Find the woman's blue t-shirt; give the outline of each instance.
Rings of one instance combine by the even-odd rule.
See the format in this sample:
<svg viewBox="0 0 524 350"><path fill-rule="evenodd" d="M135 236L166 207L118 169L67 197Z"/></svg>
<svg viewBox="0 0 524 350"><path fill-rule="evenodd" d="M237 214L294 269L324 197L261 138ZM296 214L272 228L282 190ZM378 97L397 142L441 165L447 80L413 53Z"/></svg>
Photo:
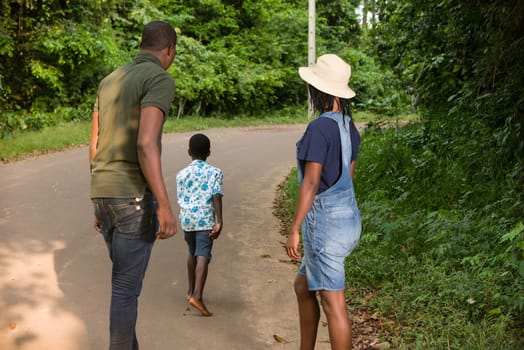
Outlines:
<svg viewBox="0 0 524 350"><path fill-rule="evenodd" d="M339 128L337 123L331 118L320 117L310 122L304 134L297 144L297 156L302 173L304 174L305 162L310 161L322 164L322 172L319 187L317 193L318 194L326 190L336 183L339 178L342 171L341 152L341 144ZM352 151L351 161L357 159L360 142L360 135L352 120L350 126L350 132Z"/></svg>

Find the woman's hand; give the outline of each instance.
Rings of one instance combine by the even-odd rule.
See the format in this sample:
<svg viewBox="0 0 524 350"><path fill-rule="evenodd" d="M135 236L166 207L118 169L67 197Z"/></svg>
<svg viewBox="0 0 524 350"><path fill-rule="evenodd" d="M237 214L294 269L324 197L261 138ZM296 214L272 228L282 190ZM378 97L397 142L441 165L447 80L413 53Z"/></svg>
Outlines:
<svg viewBox="0 0 524 350"><path fill-rule="evenodd" d="M300 237L298 229L292 229L288 237L286 244L286 251L288 256L292 259L296 260L300 260L301 256L298 250L299 241Z"/></svg>

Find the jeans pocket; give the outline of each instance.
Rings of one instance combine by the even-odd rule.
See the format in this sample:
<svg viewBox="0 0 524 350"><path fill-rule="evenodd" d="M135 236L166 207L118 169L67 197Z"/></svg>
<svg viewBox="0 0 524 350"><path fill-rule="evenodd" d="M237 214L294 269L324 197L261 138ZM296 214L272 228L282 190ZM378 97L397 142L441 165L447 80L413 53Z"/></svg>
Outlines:
<svg viewBox="0 0 524 350"><path fill-rule="evenodd" d="M153 204L151 200L135 199L122 204L114 205L111 208L116 218L115 231L129 239L135 239L154 240L155 235L156 219Z"/></svg>
<svg viewBox="0 0 524 350"><path fill-rule="evenodd" d="M330 210L326 215L326 236L325 249L326 253L336 256L348 256L356 246L360 237L361 226L359 213L347 207L339 210Z"/></svg>

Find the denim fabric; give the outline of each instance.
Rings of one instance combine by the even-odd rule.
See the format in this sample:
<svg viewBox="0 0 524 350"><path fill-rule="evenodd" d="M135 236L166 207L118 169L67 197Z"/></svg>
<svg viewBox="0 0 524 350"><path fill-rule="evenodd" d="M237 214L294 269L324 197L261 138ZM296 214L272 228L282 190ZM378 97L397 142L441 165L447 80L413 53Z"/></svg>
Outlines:
<svg viewBox="0 0 524 350"><path fill-rule="evenodd" d="M139 348L135 329L137 317L137 310L138 298L142 288L142 284L156 236L157 227L156 210L156 202L151 194L147 194L142 198L121 199L111 198L96 198L92 199L95 211L95 215L99 221L112 263L112 291L110 311L110 350L135 350Z"/></svg>
<svg viewBox="0 0 524 350"><path fill-rule="evenodd" d="M189 254L196 256L206 256L210 262L212 255L211 253L213 245L213 240L210 238L211 230L203 230L201 231L184 231L185 235L185 240L188 245Z"/></svg>
<svg viewBox="0 0 524 350"><path fill-rule="evenodd" d="M323 113L320 117L325 117L333 119L338 123L342 144L342 174L336 183L324 192L316 195L311 207L302 225L302 234L304 250L304 255L298 273L306 276L309 290L343 290L345 286L345 273L344 262L346 257L351 253L358 243L361 231L361 220L355 196L353 184L350 174L351 142L349 131L349 117L345 116L343 121L341 113ZM302 181L302 175L299 169L299 181Z"/></svg>

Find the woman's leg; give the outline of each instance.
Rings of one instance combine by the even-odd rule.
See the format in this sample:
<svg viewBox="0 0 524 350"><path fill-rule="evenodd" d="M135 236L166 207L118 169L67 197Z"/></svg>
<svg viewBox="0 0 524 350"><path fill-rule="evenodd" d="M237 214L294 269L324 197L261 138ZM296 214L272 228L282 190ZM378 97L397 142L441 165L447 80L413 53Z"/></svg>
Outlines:
<svg viewBox="0 0 524 350"><path fill-rule="evenodd" d="M345 294L344 291L320 291L321 301L322 307L327 318L328 328L331 345L332 350L347 350L352 348L352 341L351 326L348 314L346 308Z"/></svg>
<svg viewBox="0 0 524 350"><path fill-rule="evenodd" d="M316 291L309 291L306 276L298 274L295 279L294 286L295 293L297 298L300 324L300 350L313 350L315 346L320 315L320 310L316 296Z"/></svg>

